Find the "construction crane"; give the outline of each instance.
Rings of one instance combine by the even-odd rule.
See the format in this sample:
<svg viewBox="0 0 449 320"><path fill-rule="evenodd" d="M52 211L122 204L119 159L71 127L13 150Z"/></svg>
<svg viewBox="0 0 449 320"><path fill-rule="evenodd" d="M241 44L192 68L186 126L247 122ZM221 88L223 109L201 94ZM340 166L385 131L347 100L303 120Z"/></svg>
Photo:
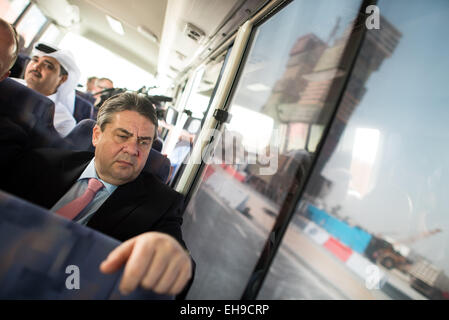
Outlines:
<svg viewBox="0 0 449 320"><path fill-rule="evenodd" d="M400 240L396 241L396 243L405 244L410 244L418 240L428 237L437 233L442 232L442 229L438 228L431 230L422 232L416 235Z"/></svg>

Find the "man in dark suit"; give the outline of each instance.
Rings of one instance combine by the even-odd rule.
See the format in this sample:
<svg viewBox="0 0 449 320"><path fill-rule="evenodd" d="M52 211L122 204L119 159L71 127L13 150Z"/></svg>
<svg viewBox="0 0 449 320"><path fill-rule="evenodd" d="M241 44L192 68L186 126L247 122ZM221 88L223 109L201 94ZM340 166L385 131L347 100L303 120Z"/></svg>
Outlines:
<svg viewBox="0 0 449 320"><path fill-rule="evenodd" d="M192 276L192 262L183 242L181 230L182 216L181 210L183 197L160 182L152 175L142 171L151 148L152 142L157 131L157 119L155 110L152 105L145 97L130 92L111 97L101 108L93 132L92 142L95 147L95 155L88 152L76 152L54 149L38 149L19 152L13 156L5 177L7 182L6 190L74 221L86 225L117 239L125 242L115 249L101 265L101 271L105 273L115 272L126 263L120 289L125 294L130 292L140 285L159 293L175 295L179 294Z"/></svg>

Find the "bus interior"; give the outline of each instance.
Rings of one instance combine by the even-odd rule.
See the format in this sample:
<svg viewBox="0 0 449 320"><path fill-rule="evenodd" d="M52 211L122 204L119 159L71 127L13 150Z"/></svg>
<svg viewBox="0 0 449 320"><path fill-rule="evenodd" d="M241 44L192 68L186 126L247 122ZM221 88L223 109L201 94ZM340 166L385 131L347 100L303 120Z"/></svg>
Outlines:
<svg viewBox="0 0 449 320"><path fill-rule="evenodd" d="M315 299L332 300L449 299L449 215L445 213L448 208L449 176L449 130L446 122L449 118L449 61L448 56L449 2L442 0L425 1L383 0L149 0L0 0L0 16L15 26L23 41L20 54L28 58L37 44L41 43L73 51L82 72L78 90L85 91L87 78L93 76L110 78L114 83L114 93L130 90L144 94L156 105L159 123L160 152L169 162L162 175L165 184L184 195L183 237L196 264L196 275L185 299Z"/></svg>

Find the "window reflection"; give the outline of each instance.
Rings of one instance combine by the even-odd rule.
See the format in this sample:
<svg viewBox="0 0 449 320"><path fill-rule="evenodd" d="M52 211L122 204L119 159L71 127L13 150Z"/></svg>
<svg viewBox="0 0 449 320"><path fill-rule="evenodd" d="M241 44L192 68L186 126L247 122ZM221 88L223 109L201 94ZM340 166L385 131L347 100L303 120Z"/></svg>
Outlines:
<svg viewBox="0 0 449 320"><path fill-rule="evenodd" d="M208 110L209 103L216 85L223 65L225 60L225 53L205 66L198 69L195 73L195 79L190 93L185 102L185 108L180 119L180 132L173 135L170 139L175 142L172 152L169 148L165 149L171 162L172 170L171 179L173 180L181 174L180 170L183 163L187 163L201 128L201 120L210 118L212 114ZM173 126L169 123L163 123L163 125L172 130Z"/></svg>
<svg viewBox="0 0 449 320"><path fill-rule="evenodd" d="M214 136L218 142L211 159L207 158L208 163L197 192L192 198L186 210L183 231L197 264L196 280L187 298L237 299L241 296L291 184L298 171L305 176L324 128L336 103L336 99L347 70L347 62L342 60L342 54L348 42L348 35L359 8L360 1L347 1L344 6L326 1L305 1L294 1L264 23L253 30L252 43L229 105L232 120L224 126L223 134Z"/></svg>
<svg viewBox="0 0 449 320"><path fill-rule="evenodd" d="M419 1L378 1L381 14L380 30L368 30L366 36L330 134L319 157L317 167L293 218L259 296L260 299L305 298L319 298L325 295L330 299L346 297L352 299L449 299L449 221L446 215L449 171L448 134L446 121L449 117L446 103L449 90L446 79L449 68L449 62L445 54L448 49L445 32L448 26L449 3L442 1L427 3ZM311 292L300 280L300 276L312 279L305 270L313 270L316 277L328 285L316 285ZM288 269L296 277L288 279L282 272Z"/></svg>

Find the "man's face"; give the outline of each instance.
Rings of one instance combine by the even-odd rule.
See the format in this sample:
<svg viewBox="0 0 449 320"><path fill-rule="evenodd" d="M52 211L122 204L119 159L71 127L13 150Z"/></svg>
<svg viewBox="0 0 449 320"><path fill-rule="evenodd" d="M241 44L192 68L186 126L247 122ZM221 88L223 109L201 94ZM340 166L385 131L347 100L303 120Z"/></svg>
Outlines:
<svg viewBox="0 0 449 320"><path fill-rule="evenodd" d="M96 87L96 83L97 79L95 78L91 79L87 82L86 88L88 92L94 92Z"/></svg>
<svg viewBox="0 0 449 320"><path fill-rule="evenodd" d="M28 87L33 89L46 96L54 94L59 86L60 85L67 80L67 75L60 75L61 68L59 62L55 58L46 56L38 57L40 56L33 56L31 60L27 66L25 73L25 79Z"/></svg>
<svg viewBox="0 0 449 320"><path fill-rule="evenodd" d="M155 131L155 126L150 120L136 112L127 110L115 113L112 118L111 122L105 125L103 132L97 124L94 128L92 140L93 144L96 148L95 153L95 165L98 176L103 180L114 185L121 185L133 181L141 172L147 160L152 144Z"/></svg>

